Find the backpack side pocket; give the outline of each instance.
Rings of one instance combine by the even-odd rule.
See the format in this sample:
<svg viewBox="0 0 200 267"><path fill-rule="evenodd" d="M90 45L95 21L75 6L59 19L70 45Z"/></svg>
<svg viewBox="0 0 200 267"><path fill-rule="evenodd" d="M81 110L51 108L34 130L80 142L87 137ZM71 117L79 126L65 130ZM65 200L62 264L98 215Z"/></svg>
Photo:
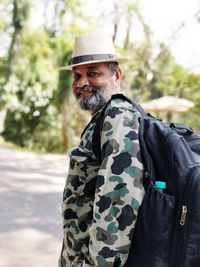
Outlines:
<svg viewBox="0 0 200 267"><path fill-rule="evenodd" d="M175 200L174 196L168 195L161 192L155 187L153 183L150 183L149 187L146 193L143 201L141 207L140 207L132 244L129 254L128 262L127 263L127 267L131 266L146 267L165 267L169 266L169 249L171 245L172 239L172 234L174 225L175 215Z"/></svg>

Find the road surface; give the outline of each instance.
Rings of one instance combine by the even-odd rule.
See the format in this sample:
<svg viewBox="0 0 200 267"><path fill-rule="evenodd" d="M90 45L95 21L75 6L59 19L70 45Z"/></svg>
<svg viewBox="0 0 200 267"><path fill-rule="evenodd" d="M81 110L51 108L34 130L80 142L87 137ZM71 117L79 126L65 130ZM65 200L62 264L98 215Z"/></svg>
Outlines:
<svg viewBox="0 0 200 267"><path fill-rule="evenodd" d="M61 247L62 239L62 228L61 207L62 193L65 181L68 162L67 161L67 156L63 155L39 155L27 152L20 152L13 149L4 148L0 148L0 267L56 267Z"/></svg>

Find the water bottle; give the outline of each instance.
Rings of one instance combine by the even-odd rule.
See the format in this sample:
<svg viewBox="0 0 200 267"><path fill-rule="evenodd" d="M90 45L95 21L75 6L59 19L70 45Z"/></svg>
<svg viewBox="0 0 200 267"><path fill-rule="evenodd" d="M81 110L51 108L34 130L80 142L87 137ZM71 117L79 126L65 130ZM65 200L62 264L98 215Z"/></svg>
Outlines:
<svg viewBox="0 0 200 267"><path fill-rule="evenodd" d="M166 193L166 182L162 181L155 181L155 186L158 190L159 189L160 192L165 193Z"/></svg>

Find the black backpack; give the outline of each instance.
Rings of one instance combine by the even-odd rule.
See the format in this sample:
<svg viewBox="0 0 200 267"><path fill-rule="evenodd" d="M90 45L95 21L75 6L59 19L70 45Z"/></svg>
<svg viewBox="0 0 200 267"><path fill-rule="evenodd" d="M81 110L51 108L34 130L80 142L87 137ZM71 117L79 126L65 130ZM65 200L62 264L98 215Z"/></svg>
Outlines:
<svg viewBox="0 0 200 267"><path fill-rule="evenodd" d="M139 119L139 139L142 157L145 169L144 185L146 192L142 204L139 209L136 226L127 262L125 267L200 267L200 136L194 134L191 128L184 125L173 124L167 124L145 112L139 105L121 94L112 96L111 100L115 98L119 98L129 102L140 112L141 116ZM96 156L101 160L100 139L100 134L105 111L110 102L110 100L104 107L96 121L92 146ZM155 180L164 181L167 185L167 192L161 192L155 185Z"/></svg>

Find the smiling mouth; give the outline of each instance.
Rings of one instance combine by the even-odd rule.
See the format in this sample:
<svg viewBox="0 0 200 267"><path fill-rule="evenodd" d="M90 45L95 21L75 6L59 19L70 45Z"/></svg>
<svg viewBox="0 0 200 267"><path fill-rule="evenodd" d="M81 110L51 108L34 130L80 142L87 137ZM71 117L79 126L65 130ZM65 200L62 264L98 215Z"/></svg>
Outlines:
<svg viewBox="0 0 200 267"><path fill-rule="evenodd" d="M93 95L93 92L81 92L81 95L85 97Z"/></svg>
<svg viewBox="0 0 200 267"><path fill-rule="evenodd" d="M84 92L80 92L76 93L76 97L78 98L83 97L89 97L93 95L93 92L89 92L83 91Z"/></svg>
<svg viewBox="0 0 200 267"><path fill-rule="evenodd" d="M94 88L90 88L86 90L80 90L76 92L76 95L78 98L82 96L83 97L87 97L91 96L95 93L95 89Z"/></svg>

